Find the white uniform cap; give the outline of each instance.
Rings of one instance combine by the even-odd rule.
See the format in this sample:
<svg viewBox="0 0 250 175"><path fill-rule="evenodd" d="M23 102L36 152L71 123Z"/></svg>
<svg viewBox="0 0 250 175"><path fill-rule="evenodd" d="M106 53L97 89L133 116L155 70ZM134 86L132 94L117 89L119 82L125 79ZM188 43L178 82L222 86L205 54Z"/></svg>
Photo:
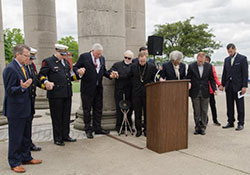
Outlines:
<svg viewBox="0 0 250 175"><path fill-rule="evenodd" d="M30 54L36 54L37 52L37 50L31 47L30 48Z"/></svg>
<svg viewBox="0 0 250 175"><path fill-rule="evenodd" d="M55 49L62 50L67 50L68 48L68 46L60 44L55 44Z"/></svg>

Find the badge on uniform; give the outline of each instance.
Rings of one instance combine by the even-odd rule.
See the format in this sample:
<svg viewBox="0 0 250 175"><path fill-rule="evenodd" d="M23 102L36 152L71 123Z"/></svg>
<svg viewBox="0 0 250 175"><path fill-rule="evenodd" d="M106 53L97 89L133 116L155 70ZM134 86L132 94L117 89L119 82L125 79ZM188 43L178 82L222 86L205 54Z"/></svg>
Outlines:
<svg viewBox="0 0 250 175"><path fill-rule="evenodd" d="M56 66L54 68L57 72L59 68L60 67Z"/></svg>

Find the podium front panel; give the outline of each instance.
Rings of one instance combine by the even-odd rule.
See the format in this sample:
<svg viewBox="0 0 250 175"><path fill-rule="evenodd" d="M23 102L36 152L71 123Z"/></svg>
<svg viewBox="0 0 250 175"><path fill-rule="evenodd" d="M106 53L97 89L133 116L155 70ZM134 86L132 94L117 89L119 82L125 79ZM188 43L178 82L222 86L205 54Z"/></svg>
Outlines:
<svg viewBox="0 0 250 175"><path fill-rule="evenodd" d="M159 153L183 149L187 148L188 144L188 82L190 81L185 81L172 81L160 82L147 86L147 95L146 99L147 105L147 148Z"/></svg>

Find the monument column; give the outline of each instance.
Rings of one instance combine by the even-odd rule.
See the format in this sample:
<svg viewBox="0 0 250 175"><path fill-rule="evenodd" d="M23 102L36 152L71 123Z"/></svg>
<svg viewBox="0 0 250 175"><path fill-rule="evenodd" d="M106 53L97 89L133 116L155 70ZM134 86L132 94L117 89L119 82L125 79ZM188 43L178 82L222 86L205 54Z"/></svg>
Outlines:
<svg viewBox="0 0 250 175"><path fill-rule="evenodd" d="M139 48L146 45L145 37L145 0L125 0L125 15L126 35L126 49L131 51L134 52L136 58Z"/></svg>
<svg viewBox="0 0 250 175"><path fill-rule="evenodd" d="M0 125L7 124L7 120L6 117L5 117L1 115L2 113L3 104L4 96L4 91L3 80L2 76L3 70L5 67L5 62L4 45L3 33L2 16L2 4L1 0L0 1L0 77L1 75L0 82L0 95L1 93L0 98Z"/></svg>
<svg viewBox="0 0 250 175"><path fill-rule="evenodd" d="M24 26L25 44L38 50L36 57L35 63L39 72L41 65L43 59L51 56L54 52L54 45L57 41L56 19L56 15L55 0L23 0L23 6ZM35 109L49 109L48 102L46 96L46 91L41 89L37 88L37 93Z"/></svg>
<svg viewBox="0 0 250 175"><path fill-rule="evenodd" d="M94 43L100 43L104 49L103 54L106 59L106 68L109 69L114 63L123 59L123 54L125 50L125 0L77 0L78 24L78 34L79 50L79 54L90 51L91 48ZM104 77L103 82L104 89L103 102L103 108L102 127L105 129L115 129L116 116L115 113L114 90L114 80L110 80ZM78 112L79 118L75 121L74 127L78 129L83 129L83 124L82 111L81 106Z"/></svg>

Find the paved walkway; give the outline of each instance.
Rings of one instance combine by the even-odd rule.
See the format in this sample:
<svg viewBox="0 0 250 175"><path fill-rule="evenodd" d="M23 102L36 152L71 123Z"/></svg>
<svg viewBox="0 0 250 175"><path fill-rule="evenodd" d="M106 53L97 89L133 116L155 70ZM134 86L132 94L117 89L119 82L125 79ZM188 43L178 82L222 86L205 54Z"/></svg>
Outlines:
<svg viewBox="0 0 250 175"><path fill-rule="evenodd" d="M123 136L119 137L144 149L132 147L107 136L98 136L91 140L87 139L82 131L74 130L71 125L71 136L79 139L76 143L68 143L63 147L55 146L52 141L51 122L50 117L45 114L46 110L40 110L36 112L44 117L34 119L33 134L33 141L44 149L40 152L32 152L33 158L38 158L44 160L41 165L29 165L24 166L28 174L43 175L106 175L165 175L223 175L239 175L250 174L250 111L249 107L250 103L250 95L246 95L246 125L243 131L237 132L232 128L226 130L212 124L211 112L209 110L209 122L206 136L197 135L193 135L194 124L193 119L191 101L189 104L189 128L188 149L161 154L154 153L146 148L146 137L137 138L130 135L127 137ZM7 126L0 126L0 175L14 174L10 169L7 160L8 145L7 140ZM223 92L217 97L218 119L223 125L226 124L225 96ZM73 112L77 110L79 106L79 94L74 94L72 110ZM118 137L116 132L111 132L111 134Z"/></svg>

